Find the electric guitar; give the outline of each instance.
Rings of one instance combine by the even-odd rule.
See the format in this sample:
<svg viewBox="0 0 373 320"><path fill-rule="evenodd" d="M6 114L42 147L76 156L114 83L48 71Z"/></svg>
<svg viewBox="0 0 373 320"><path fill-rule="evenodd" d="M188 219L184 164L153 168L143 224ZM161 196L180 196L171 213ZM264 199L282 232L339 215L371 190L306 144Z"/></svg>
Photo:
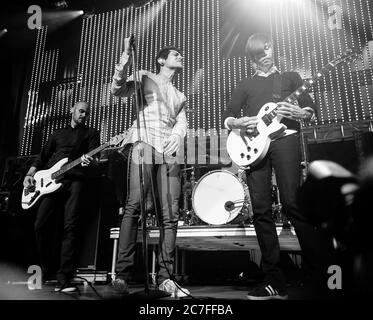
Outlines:
<svg viewBox="0 0 373 320"><path fill-rule="evenodd" d="M82 162L81 157L75 160L70 162L68 158L63 158L55 164L49 169L37 171L34 176L35 181L35 185L30 188L24 188L22 194L21 205L23 209L28 209L35 205L38 201L43 195L52 193L58 190L62 185L62 183L58 183L57 181L62 175ZM89 156L92 156L100 152L109 146L113 146L118 144L128 137L129 133L127 131L123 133L113 137L109 141L105 143L93 150L86 154Z"/></svg>
<svg viewBox="0 0 373 320"><path fill-rule="evenodd" d="M279 121L283 118L276 113L278 106L275 102L269 102L262 106L258 114L258 123L255 132L250 134L240 129L234 129L229 134L226 145L228 154L234 163L241 167L248 168L256 165L263 159L267 152L271 141L284 136L284 132L287 127ZM353 61L361 55L361 50L349 49L347 51L331 61L310 79L304 81L302 85L295 91L283 100L286 102L295 104L299 96L310 89L316 81L317 81L333 68L342 63Z"/></svg>

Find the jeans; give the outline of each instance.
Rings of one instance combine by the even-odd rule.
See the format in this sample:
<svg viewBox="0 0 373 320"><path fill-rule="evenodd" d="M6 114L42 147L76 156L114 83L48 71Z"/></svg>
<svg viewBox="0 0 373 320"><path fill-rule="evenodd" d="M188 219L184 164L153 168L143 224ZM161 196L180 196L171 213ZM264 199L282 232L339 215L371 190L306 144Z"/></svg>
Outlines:
<svg viewBox="0 0 373 320"><path fill-rule="evenodd" d="M247 172L247 179L254 213L253 221L262 255L262 268L265 275L265 281L275 286L285 287L286 283L283 273L280 267L280 247L275 224L272 213L272 201L271 188L272 166L274 169L279 190L281 202L283 206L283 211L294 227L302 251L305 271L319 278L320 273L326 274L326 267L322 265L323 261L323 251L332 250L330 245L323 243L323 238L298 208L297 201L297 193L300 186L301 176L301 157L299 139L298 133L271 142L268 152L264 159L255 167L251 170Z"/></svg>
<svg viewBox="0 0 373 320"><path fill-rule="evenodd" d="M61 248L58 268L57 273L57 278L60 282L64 282L70 279L73 275L75 270L76 244L80 203L83 187L82 181L69 181L63 181L63 186L57 191L42 198L38 209L34 226L39 256L42 269L44 275L49 275L53 270L55 266L55 251L52 244L57 244ZM62 243L58 236L61 217L63 221ZM59 216L61 208L63 211L63 217Z"/></svg>
<svg viewBox="0 0 373 320"><path fill-rule="evenodd" d="M159 268L158 275L158 281L161 282L173 275L174 267L175 246L178 221L178 205L180 194L180 166L176 163L170 164L163 162L163 156L149 145L144 143L144 173L143 177L144 187L144 195L153 190L158 193L159 203L155 208L161 208L156 211L160 224L161 249L158 259ZM129 279L135 263L135 256L138 228L138 223L140 215L140 195L139 156L138 152L139 148L138 142L131 147L128 163L128 175L127 180L128 184L127 197L120 232L117 264L116 265L116 272L118 277L127 280Z"/></svg>

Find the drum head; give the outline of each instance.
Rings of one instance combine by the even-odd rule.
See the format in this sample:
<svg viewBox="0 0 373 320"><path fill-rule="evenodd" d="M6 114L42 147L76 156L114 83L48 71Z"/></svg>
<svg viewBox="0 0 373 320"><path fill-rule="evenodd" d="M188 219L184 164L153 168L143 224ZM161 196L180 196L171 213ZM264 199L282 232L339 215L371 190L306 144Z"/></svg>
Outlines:
<svg viewBox="0 0 373 320"><path fill-rule="evenodd" d="M235 218L241 211L244 201L244 188L236 176L229 172L224 170L215 170L204 175L197 183L193 191L192 200L193 208L198 217L206 223L215 225L226 224Z"/></svg>

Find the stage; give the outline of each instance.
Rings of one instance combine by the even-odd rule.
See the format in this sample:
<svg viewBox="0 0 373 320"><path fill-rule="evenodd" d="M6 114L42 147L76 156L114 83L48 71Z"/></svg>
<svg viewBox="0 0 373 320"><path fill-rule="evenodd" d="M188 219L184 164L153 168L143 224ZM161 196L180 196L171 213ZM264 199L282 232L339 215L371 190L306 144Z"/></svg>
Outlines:
<svg viewBox="0 0 373 320"><path fill-rule="evenodd" d="M188 272L186 269L186 251L248 251L250 254L250 259L259 266L261 257L255 231L253 225L197 225L195 226L179 226L177 231L175 268L176 272L181 278L185 278ZM300 265L300 246L293 227L285 228L279 224L276 227L281 250L287 252L295 264ZM151 226L148 230L148 235L147 239L149 244L152 257L151 273L155 275L156 258L157 248L159 240L159 229ZM113 250L112 263L110 275L115 280L115 266L118 248L119 228L112 228L110 232L110 238L113 239ZM140 228L138 235L138 243L142 243L142 233Z"/></svg>

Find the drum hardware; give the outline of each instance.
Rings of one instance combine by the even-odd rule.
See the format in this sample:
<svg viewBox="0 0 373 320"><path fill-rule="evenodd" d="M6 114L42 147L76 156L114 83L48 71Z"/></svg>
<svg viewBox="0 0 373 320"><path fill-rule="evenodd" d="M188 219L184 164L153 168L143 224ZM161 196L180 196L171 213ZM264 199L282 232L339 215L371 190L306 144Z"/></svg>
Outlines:
<svg viewBox="0 0 373 320"><path fill-rule="evenodd" d="M149 212L148 211L146 218L146 226L149 227L156 227L158 225L156 217L156 215Z"/></svg>
<svg viewBox="0 0 373 320"><path fill-rule="evenodd" d="M242 208L241 212L243 216L243 223L247 223L252 224L253 222L253 212L250 194L248 186L246 182L246 172L244 168L239 168L237 172L237 175L240 182L243 185L245 194L245 201L243 205L243 210Z"/></svg>
<svg viewBox="0 0 373 320"><path fill-rule="evenodd" d="M233 202L234 201L227 201L224 206L224 207L227 211L231 211L237 207L241 205L243 205L243 204L245 200L243 199L241 200L237 200Z"/></svg>
<svg viewBox="0 0 373 320"><path fill-rule="evenodd" d="M280 199L280 195L276 180L274 173L274 169L273 171L272 180L272 212L274 220L276 224L280 224L285 229L290 229L290 225L289 221L285 215L283 214L282 205Z"/></svg>
<svg viewBox="0 0 373 320"><path fill-rule="evenodd" d="M192 192L196 182L195 174L196 166L192 166L188 168L181 168L183 183L182 189L183 199L183 206L179 213L179 223L182 225L197 225L199 221L195 215L194 210L189 208L189 203L191 199ZM190 171L190 175L189 180L186 172Z"/></svg>
<svg viewBox="0 0 373 320"><path fill-rule="evenodd" d="M271 188L272 196L272 212L275 222L280 224L283 223L284 216L282 213L282 205L280 201L279 195L279 191L277 185L272 185L272 190Z"/></svg>

